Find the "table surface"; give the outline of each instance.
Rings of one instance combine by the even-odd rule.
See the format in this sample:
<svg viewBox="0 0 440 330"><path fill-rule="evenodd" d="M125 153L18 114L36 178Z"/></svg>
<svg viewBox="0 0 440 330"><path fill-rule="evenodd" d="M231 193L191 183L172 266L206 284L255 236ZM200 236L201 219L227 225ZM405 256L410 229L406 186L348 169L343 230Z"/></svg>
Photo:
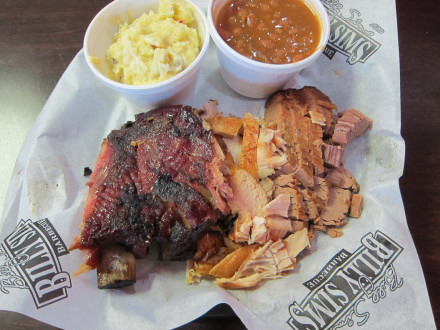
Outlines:
<svg viewBox="0 0 440 330"><path fill-rule="evenodd" d="M405 1L396 0L400 50L402 134L406 144L406 155L404 173L399 182L409 227L419 254L426 280L436 323L440 325L440 250L438 242L440 229L440 140L440 91L440 0ZM2 209L7 187L19 149L26 135L60 77L82 46L83 37L88 24L96 13L110 1L106 0L35 0L31 2L22 0L2 0L0 4L0 125L2 129L0 136L0 213ZM208 314L181 328L184 329L212 329L228 327L232 329L245 328L228 306L220 306ZM19 314L0 311L0 328L53 328Z"/></svg>

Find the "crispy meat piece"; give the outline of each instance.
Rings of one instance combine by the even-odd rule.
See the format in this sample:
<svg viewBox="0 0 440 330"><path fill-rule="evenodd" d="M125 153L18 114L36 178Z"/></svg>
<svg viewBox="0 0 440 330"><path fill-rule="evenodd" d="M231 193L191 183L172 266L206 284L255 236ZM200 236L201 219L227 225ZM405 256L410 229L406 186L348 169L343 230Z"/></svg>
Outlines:
<svg viewBox="0 0 440 330"><path fill-rule="evenodd" d="M341 144L346 144L355 138L363 134L372 124L372 120L368 118L358 110L352 108L341 113L339 118L335 126L333 135L332 139L334 143Z"/></svg>
<svg viewBox="0 0 440 330"><path fill-rule="evenodd" d="M238 135L243 125L243 120L240 118L234 116L230 116L226 117L222 115L213 115L205 120L209 123L214 134L220 135L224 137L229 137L231 138Z"/></svg>
<svg viewBox="0 0 440 330"><path fill-rule="evenodd" d="M329 198L326 206L320 216L319 222L325 225L340 225L342 220L346 218L350 206L351 200L351 192L348 190L336 187L330 187L330 193Z"/></svg>
<svg viewBox="0 0 440 330"><path fill-rule="evenodd" d="M102 247L101 256L101 260L97 270L98 288L103 289L110 289L119 288L131 285L136 282L136 274L135 259L134 255L121 246L115 245Z"/></svg>
<svg viewBox="0 0 440 330"><path fill-rule="evenodd" d="M257 148L259 132L259 125L257 119L250 114L246 113L243 119L243 133L242 150L240 164L241 167L248 172L253 176L255 180L258 180Z"/></svg>
<svg viewBox="0 0 440 330"><path fill-rule="evenodd" d="M359 218L361 214L363 207L363 196L359 194L353 194L352 197L349 213L349 215L350 217Z"/></svg>
<svg viewBox="0 0 440 330"><path fill-rule="evenodd" d="M342 161L344 152L344 150L341 146L337 145L332 145L325 143L322 145L323 149L323 154L324 164L330 167L339 167L342 165Z"/></svg>
<svg viewBox="0 0 440 330"><path fill-rule="evenodd" d="M346 189L350 189L354 192L358 192L359 190L359 186L355 179L352 175L346 168L342 167L338 167L338 168L329 169L326 174L326 180L327 180L332 184L339 187Z"/></svg>

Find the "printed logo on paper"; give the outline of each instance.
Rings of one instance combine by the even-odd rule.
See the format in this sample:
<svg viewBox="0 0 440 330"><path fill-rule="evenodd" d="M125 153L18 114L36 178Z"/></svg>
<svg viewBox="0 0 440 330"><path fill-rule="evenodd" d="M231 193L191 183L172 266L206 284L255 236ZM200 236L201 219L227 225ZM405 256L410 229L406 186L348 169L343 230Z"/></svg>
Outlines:
<svg viewBox="0 0 440 330"><path fill-rule="evenodd" d="M360 246L353 254L343 249L334 256L321 270L318 274L303 284L310 292L301 303L294 301L288 308L290 316L286 323L293 329L338 329L346 326L350 327L354 325L361 326L367 323L370 316L369 312L365 310L364 304L367 300L373 303L379 303L386 298L388 294L397 290L403 285L403 279L399 277L393 264L403 250L401 246L378 230L374 235L370 232L362 238Z"/></svg>
<svg viewBox="0 0 440 330"><path fill-rule="evenodd" d="M378 23L371 23L368 28L365 28L360 12L355 9L350 9L350 16L346 17L341 12L344 6L337 0L322 0L322 3L327 10L329 16L331 29L328 43L323 53L331 60L337 52L347 57L347 62L352 65L358 63L365 63L374 53L378 51L381 46L374 38L376 33L383 34L384 30Z"/></svg>
<svg viewBox="0 0 440 330"><path fill-rule="evenodd" d="M63 299L67 297L67 289L71 287L71 282L70 275L62 270L62 268L58 258L69 253L68 249L55 229L48 219L44 219L34 222L21 220L15 230L0 243L0 291L5 294L10 294L13 290L22 289L29 290L38 309Z"/></svg>

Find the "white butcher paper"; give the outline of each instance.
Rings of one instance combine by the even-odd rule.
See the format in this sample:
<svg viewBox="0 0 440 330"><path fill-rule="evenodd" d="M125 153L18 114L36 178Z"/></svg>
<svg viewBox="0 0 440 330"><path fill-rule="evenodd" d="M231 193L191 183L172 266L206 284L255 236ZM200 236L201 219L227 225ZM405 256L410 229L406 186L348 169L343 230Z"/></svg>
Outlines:
<svg viewBox="0 0 440 330"><path fill-rule="evenodd" d="M112 329L127 328L159 329L174 328L195 319L220 303L229 304L248 329L315 329L326 328L403 329L436 329L420 263L408 228L398 183L404 167L405 145L400 133L400 84L397 25L394 1L323 0L330 13L333 30L329 45L338 49L331 59L322 54L316 63L293 78L286 87L300 88L306 85L315 86L328 95L340 111L354 107L373 120L372 129L349 144L344 155L345 167L352 172L360 184L364 202L364 210L360 219L350 219L341 238L333 238L318 232L311 250L299 255L295 269L288 275L276 280L265 281L258 288L250 290L224 290L208 279L194 285L185 285L185 262L159 262L152 253L147 259L137 261L137 282L134 286L118 290L97 290L96 271L77 276L72 276L82 262L82 254L77 250L58 258L62 271L70 275L71 286L66 288L67 296L63 299L38 308L28 288L18 288L19 280L13 276L16 269L4 251L0 250L0 310L15 311L64 329ZM93 169L103 138L129 120L133 120L136 113L150 109L136 109L115 93L102 85L92 74L85 62L84 53L80 51L64 73L31 129L20 151L6 197L1 224L0 238L2 242L17 226L21 220L35 221L47 218L67 245L78 235L87 189L84 167ZM210 99L218 99L220 111L241 116L246 112L263 116L265 100L246 98L235 93L224 83L219 70L214 43L210 43L209 53L202 67L194 93L186 104L199 108ZM367 277L362 277L363 294L351 302L349 295L361 292L356 283L350 282L344 287L337 286L350 271L348 260L325 281L320 283L321 287L311 290L303 284L331 269L331 260L341 249L354 256L352 262L365 268L365 262L370 263L370 269L377 268L378 282L368 282ZM400 250L385 269L380 269L382 261L391 260L391 248L377 245L377 234L390 239ZM355 259L365 246L372 250L383 259ZM344 43L340 39L351 27L363 32ZM359 61L372 47L377 49L363 63ZM206 12L207 1L197 0L196 4ZM345 316L336 321L335 317L343 311ZM358 58L349 54L357 49ZM56 284L48 282L46 288ZM43 283L37 287L44 291Z"/></svg>

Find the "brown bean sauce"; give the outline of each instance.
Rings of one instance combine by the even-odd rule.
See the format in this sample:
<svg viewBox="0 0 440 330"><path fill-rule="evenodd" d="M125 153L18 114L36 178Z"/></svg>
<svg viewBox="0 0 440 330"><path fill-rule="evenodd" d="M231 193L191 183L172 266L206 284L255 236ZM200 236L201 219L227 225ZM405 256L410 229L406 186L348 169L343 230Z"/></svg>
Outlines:
<svg viewBox="0 0 440 330"><path fill-rule="evenodd" d="M295 63L311 55L318 46L322 29L319 19L302 0L233 0L228 2L220 11L215 25L219 34L228 45L241 54L251 59L262 62L278 64Z"/></svg>

